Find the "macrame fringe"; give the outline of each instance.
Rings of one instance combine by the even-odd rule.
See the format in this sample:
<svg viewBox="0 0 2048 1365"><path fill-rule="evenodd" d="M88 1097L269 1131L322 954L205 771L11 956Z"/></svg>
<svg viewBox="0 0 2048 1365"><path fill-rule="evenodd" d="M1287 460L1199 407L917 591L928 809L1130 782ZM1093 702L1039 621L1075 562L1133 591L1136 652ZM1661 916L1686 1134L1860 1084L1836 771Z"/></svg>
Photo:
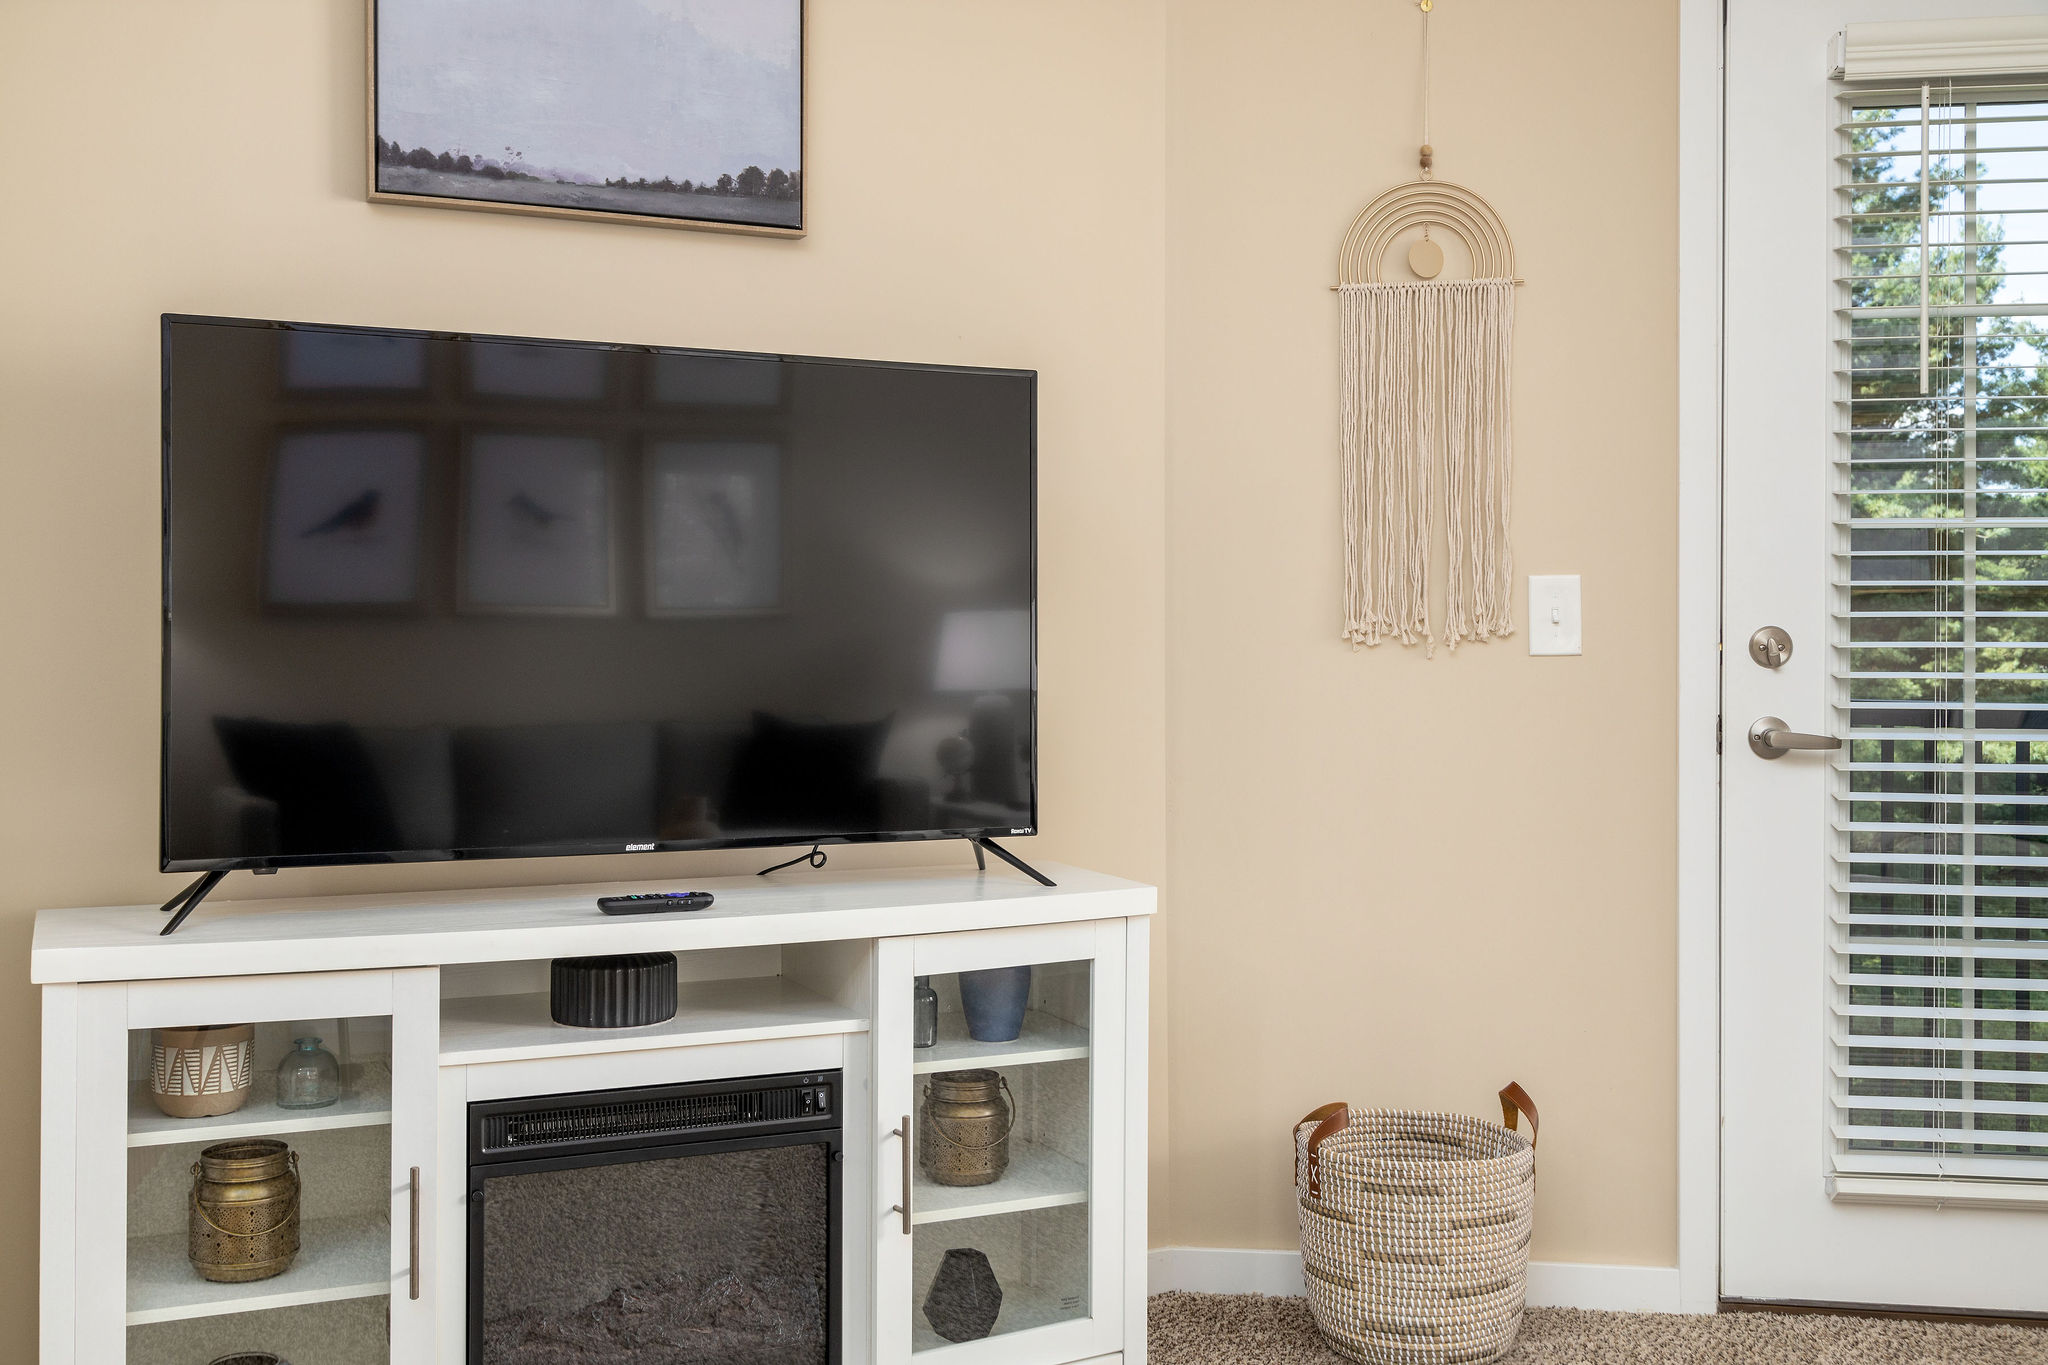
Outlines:
<svg viewBox="0 0 2048 1365"><path fill-rule="evenodd" d="M1348 284L1341 287L1343 366L1343 480L1347 574L1345 638L1355 645L1375 645L1389 637L1433 651L1438 638L1430 625L1429 559L1441 501L1449 550L1443 640L1450 646L1512 634L1509 514L1512 467L1510 385L1515 285L1508 279L1401 284Z"/></svg>

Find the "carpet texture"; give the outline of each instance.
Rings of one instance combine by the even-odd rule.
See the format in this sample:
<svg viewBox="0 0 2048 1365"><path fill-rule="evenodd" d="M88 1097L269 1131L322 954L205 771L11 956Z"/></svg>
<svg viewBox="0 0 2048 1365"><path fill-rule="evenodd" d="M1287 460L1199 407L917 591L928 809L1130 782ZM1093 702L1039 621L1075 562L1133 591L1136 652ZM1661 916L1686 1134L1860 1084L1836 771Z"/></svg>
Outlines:
<svg viewBox="0 0 2048 1365"><path fill-rule="evenodd" d="M1981 1326L1833 1316L1750 1313L1707 1315L1623 1314L1564 1309L1530 1309L1503 1365L2048 1365L2048 1329L1991 1325ZM1352 1365L1320 1340L1303 1299L1174 1292L1150 1299L1149 1337L1150 1365Z"/></svg>

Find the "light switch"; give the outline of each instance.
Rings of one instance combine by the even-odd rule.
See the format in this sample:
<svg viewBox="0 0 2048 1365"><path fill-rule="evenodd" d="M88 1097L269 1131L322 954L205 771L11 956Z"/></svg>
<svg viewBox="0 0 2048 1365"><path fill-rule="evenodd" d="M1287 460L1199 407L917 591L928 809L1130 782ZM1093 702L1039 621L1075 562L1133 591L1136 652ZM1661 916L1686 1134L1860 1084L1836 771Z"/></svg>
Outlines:
<svg viewBox="0 0 2048 1365"><path fill-rule="evenodd" d="M1529 591L1528 635L1530 655L1581 655L1581 581L1579 575L1532 575L1528 577Z"/></svg>

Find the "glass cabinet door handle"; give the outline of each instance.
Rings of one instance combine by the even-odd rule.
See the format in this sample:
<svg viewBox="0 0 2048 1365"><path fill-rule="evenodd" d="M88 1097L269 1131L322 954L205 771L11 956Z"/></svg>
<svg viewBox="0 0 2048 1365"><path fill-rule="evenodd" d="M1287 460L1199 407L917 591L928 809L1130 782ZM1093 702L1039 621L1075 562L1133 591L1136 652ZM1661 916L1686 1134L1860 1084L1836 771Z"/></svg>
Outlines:
<svg viewBox="0 0 2048 1365"><path fill-rule="evenodd" d="M409 1299L417 1301L420 1296L420 1240L421 1218L421 1168L413 1166L410 1170L410 1225L409 1232L410 1250Z"/></svg>
<svg viewBox="0 0 2048 1365"><path fill-rule="evenodd" d="M901 1229L904 1235L910 1235L912 1230L911 1195L913 1175L911 1141L911 1115L905 1115L902 1119L901 1127L891 1130L891 1135L901 1139L901 1202L892 1206L892 1211L901 1215Z"/></svg>

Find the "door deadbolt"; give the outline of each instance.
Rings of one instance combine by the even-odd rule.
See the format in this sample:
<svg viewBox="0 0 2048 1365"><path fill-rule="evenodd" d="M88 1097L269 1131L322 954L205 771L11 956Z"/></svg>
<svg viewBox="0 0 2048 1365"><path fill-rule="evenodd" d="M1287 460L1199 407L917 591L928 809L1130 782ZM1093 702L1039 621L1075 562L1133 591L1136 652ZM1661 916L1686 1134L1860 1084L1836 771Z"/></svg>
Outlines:
<svg viewBox="0 0 2048 1365"><path fill-rule="evenodd" d="M1793 654L1793 642L1788 632L1778 626L1766 626L1755 631L1748 641L1748 652L1753 661L1762 667L1773 669L1781 668Z"/></svg>

